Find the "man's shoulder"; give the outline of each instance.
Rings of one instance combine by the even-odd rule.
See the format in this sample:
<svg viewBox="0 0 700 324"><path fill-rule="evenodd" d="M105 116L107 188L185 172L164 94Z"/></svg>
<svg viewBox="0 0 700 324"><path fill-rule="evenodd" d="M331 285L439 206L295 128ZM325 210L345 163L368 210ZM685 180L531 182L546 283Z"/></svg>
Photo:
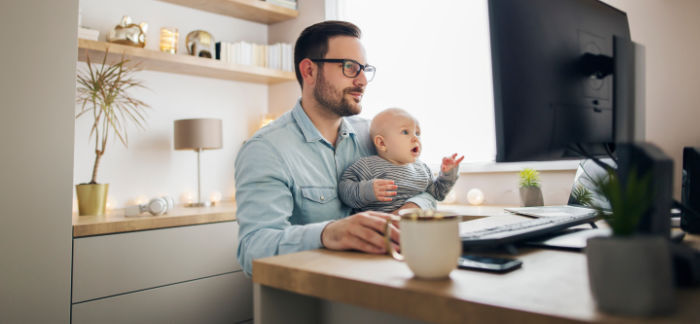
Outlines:
<svg viewBox="0 0 700 324"><path fill-rule="evenodd" d="M279 155L287 148L297 146L303 141L303 137L301 133L288 112L273 121L256 132L256 133L243 143L239 155L244 154L247 159L254 158L254 155L261 157L268 154Z"/></svg>
<svg viewBox="0 0 700 324"><path fill-rule="evenodd" d="M356 134L360 134L361 135L366 136L369 134L370 122L371 121L367 119L356 115L354 116L344 117L344 118L347 122L354 130Z"/></svg>
<svg viewBox="0 0 700 324"><path fill-rule="evenodd" d="M287 112L267 125L257 131L250 139L254 139L273 140L279 138L288 138L296 133L301 134L295 124L290 112Z"/></svg>

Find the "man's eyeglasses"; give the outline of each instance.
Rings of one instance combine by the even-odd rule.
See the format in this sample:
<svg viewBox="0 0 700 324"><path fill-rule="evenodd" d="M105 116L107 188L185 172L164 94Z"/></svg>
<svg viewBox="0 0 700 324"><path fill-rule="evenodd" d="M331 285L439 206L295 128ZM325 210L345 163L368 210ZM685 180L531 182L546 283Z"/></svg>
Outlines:
<svg viewBox="0 0 700 324"><path fill-rule="evenodd" d="M309 59L313 62L321 62L338 63L342 63L342 67L343 73L346 77L350 78L354 78L358 76L360 72L364 70L367 81L368 82L372 81L374 77L376 70L375 66L369 65L363 65L356 61L351 59Z"/></svg>

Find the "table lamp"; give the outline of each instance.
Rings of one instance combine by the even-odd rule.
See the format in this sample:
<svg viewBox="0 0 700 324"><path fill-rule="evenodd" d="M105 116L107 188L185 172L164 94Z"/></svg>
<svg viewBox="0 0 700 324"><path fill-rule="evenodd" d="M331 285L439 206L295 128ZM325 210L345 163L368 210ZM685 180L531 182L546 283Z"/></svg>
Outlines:
<svg viewBox="0 0 700 324"><path fill-rule="evenodd" d="M194 150L197 154L197 181L198 191L197 202L186 204L186 207L202 207L209 206L209 202L203 202L201 192L201 159L200 155L203 150L218 149L222 148L222 121L219 119L186 119L174 121L174 150Z"/></svg>

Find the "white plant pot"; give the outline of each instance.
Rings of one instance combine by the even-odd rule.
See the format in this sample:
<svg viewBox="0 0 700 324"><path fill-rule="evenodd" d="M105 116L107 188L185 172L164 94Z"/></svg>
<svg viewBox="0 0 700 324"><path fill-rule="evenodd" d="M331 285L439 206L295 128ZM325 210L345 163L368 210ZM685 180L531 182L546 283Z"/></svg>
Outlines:
<svg viewBox="0 0 700 324"><path fill-rule="evenodd" d="M539 206L543 206L543 197L542 192L540 187L529 186L531 187L520 187L519 191L520 195L521 202L521 206L526 207Z"/></svg>
<svg viewBox="0 0 700 324"><path fill-rule="evenodd" d="M659 236L635 236L631 237L599 237L588 239L586 250L590 288L597 305L600 310L605 312L624 315L648 316L668 313L673 310L675 303L675 295L672 272L672 262L668 240Z"/></svg>

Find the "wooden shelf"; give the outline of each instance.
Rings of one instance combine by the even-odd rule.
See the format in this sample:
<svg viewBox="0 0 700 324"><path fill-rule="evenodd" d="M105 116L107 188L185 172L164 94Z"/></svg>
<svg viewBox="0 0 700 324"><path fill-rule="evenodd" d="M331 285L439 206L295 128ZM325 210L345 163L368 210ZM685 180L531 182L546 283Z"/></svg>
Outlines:
<svg viewBox="0 0 700 324"><path fill-rule="evenodd" d="M161 0L159 1L167 2L201 10L243 19L268 24L273 24L279 22L296 18L299 11L271 4L260 0Z"/></svg>
<svg viewBox="0 0 700 324"><path fill-rule="evenodd" d="M196 208L176 207L165 215L155 216L145 213L143 215L135 217L125 217L123 209L108 211L106 215L100 216L78 216L76 211L72 216L73 230L73 238L89 236L129 232L154 229L229 221L235 221L236 207L235 202L224 202L217 206Z"/></svg>
<svg viewBox="0 0 700 324"><path fill-rule="evenodd" d="M79 45L78 56L79 60L85 62L87 54L93 63L102 61L105 52L109 50L108 62L112 63L117 61L124 55L131 59L134 63L138 63L141 69L199 76L229 80L260 83L271 84L295 80L295 73L254 66L240 65L229 65L217 60L177 54L173 54L124 45L89 40L79 39Z"/></svg>

